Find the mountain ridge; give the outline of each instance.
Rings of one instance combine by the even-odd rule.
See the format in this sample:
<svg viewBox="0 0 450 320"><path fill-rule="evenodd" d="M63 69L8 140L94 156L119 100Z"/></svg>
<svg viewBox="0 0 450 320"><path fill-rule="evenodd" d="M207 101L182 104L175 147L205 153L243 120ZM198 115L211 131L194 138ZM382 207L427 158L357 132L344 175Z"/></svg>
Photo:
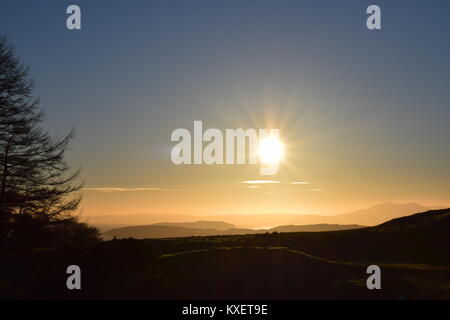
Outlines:
<svg viewBox="0 0 450 320"><path fill-rule="evenodd" d="M182 237L205 236L230 235L260 234L264 233L281 232L314 232L333 231L365 228L364 226L354 225L320 224L296 226L292 225L280 226L268 229L247 229L234 227L226 229L198 228L186 227L182 227L183 223L180 223L171 225L163 224L156 224L135 226L116 228L107 231L103 233L104 238L134 238L139 239L162 238L177 238ZM192 225L189 222L185 225Z"/></svg>
<svg viewBox="0 0 450 320"><path fill-rule="evenodd" d="M336 224L355 224L369 226L374 226L392 219L403 216L432 209L415 203L396 203L386 202L371 206L367 208L336 215L322 215L281 213L265 214L236 214L206 215L156 214L147 214L111 216L87 216L84 220L90 224L99 227L103 232L113 228L161 223L199 222L199 220L206 221L219 221L230 224L240 228L271 228L275 226L288 225Z"/></svg>

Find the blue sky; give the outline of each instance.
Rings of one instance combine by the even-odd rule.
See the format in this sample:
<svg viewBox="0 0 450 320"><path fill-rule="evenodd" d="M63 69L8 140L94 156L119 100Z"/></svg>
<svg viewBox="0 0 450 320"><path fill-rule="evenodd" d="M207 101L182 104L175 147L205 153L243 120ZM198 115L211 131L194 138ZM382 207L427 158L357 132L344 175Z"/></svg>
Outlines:
<svg viewBox="0 0 450 320"><path fill-rule="evenodd" d="M289 179L314 181L314 187L329 191L317 196L301 195L301 204L291 198L272 200L273 209L279 203L292 203L286 210L295 211L295 204L302 208L324 208L389 200L445 203L450 191L450 126L450 43L448 39L450 28L450 1L269 1L265 0L229 1L139 1L118 1L2 0L0 14L0 32L8 36L37 82L36 92L47 114L46 124L52 132L62 134L75 125L78 132L71 149L70 159L74 166L82 165L85 182L88 187L140 187L189 188L193 186L224 185L257 178L239 169L225 174L207 169L173 168L168 155L171 147L170 134L175 128L192 126L194 120L203 120L209 128L264 127L267 117L301 146L290 151L296 168L289 172ZM66 6L77 3L82 9L82 31L70 31L65 28ZM382 31L369 31L365 26L365 10L369 4L378 4L382 11ZM86 207L95 202L92 195L87 195ZM141 195L153 201L154 194ZM203 205L199 199L195 207Z"/></svg>

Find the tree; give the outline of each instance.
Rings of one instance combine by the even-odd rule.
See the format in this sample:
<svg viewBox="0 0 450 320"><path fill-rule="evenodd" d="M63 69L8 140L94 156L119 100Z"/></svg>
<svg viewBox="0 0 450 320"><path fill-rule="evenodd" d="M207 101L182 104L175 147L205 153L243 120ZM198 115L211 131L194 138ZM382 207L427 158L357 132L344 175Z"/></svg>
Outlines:
<svg viewBox="0 0 450 320"><path fill-rule="evenodd" d="M61 219L68 218L70 213L76 209L80 201L79 197L69 199L69 195L81 187L73 184L79 172L69 173L70 169L64 158L67 147L74 134L73 130L66 136L60 139L51 137L47 131L43 129L41 125L45 115L40 108L39 101L32 96L34 82L29 78L28 69L19 60L14 49L4 37L0 37L0 219L6 219L19 216L26 216L49 222Z"/></svg>

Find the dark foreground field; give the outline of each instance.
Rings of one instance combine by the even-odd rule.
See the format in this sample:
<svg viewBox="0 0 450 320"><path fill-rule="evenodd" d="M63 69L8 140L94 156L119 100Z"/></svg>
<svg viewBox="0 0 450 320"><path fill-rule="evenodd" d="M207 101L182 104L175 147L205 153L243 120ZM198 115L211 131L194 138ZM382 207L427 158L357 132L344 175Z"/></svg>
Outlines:
<svg viewBox="0 0 450 320"><path fill-rule="evenodd" d="M22 250L3 258L0 267L0 295L4 298L36 298L89 299L93 298L198 299L450 299L450 209L427 212L393 220L375 227L348 231L305 233L275 233L252 235L137 240L129 239L107 241L88 247L69 247L61 249ZM66 267L71 264L80 265L82 272L82 290L66 290ZM374 263L381 267L382 290L368 290L366 286L366 267Z"/></svg>

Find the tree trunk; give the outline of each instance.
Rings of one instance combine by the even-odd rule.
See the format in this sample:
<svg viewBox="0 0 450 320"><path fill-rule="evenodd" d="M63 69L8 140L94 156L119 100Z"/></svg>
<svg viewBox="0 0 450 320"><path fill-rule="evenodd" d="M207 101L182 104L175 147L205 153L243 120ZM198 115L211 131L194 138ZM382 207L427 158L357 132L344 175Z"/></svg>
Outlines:
<svg viewBox="0 0 450 320"><path fill-rule="evenodd" d="M0 189L0 216L4 216L7 212L4 212L4 207L6 191L7 174L7 170L8 158L10 148L10 144L9 141L5 149L5 153L4 158L2 172L2 179Z"/></svg>

